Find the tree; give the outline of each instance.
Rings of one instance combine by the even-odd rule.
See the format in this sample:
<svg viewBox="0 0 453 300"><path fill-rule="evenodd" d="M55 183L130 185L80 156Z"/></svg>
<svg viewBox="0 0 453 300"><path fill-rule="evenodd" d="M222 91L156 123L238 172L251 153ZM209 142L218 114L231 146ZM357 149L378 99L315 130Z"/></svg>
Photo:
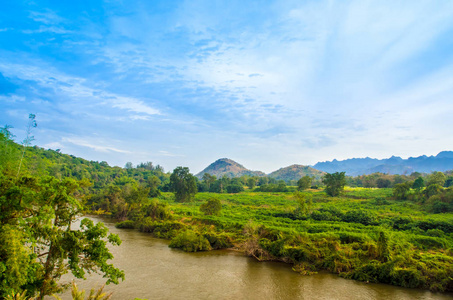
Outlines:
<svg viewBox="0 0 453 300"><path fill-rule="evenodd" d="M152 175L148 177L146 181L147 182L147 186L149 189L149 194L147 194L151 197L156 197L160 196L160 191L158 188L161 183L161 181L157 176L153 175Z"/></svg>
<svg viewBox="0 0 453 300"><path fill-rule="evenodd" d="M412 187L414 189L418 191L419 191L425 186L423 178L420 175L419 177L415 179L413 184Z"/></svg>
<svg viewBox="0 0 453 300"><path fill-rule="evenodd" d="M299 217L301 217L307 215L311 210L313 203L311 194L304 194L298 191L294 192L294 196L298 203L298 207L295 209L294 214L295 215Z"/></svg>
<svg viewBox="0 0 453 300"><path fill-rule="evenodd" d="M113 258L107 247L107 242L118 246L121 242L117 235L108 234L108 230L102 223L94 224L90 219L83 219L80 224L80 229L73 229L72 224L82 215L83 207L80 189L88 184L84 181L77 181L68 178L60 180L50 176L39 178L28 176L23 176L18 179L0 174L0 299L7 294L19 293L26 289L29 297L38 294L38 299L42 299L46 296L61 291L62 287L58 282L63 273L71 272L77 278L84 278L86 272L100 272L108 279L107 283L118 283L119 279L124 279L124 272L116 268L107 261Z"/></svg>
<svg viewBox="0 0 453 300"><path fill-rule="evenodd" d="M378 188L386 188L390 187L391 183L390 179L386 178L383 178L381 177L376 180L376 184Z"/></svg>
<svg viewBox="0 0 453 300"><path fill-rule="evenodd" d="M402 200L406 200L408 197L410 193L411 185L412 187L412 182L407 182L405 183L401 183L395 184L393 190L393 194L396 199Z"/></svg>
<svg viewBox="0 0 453 300"><path fill-rule="evenodd" d="M203 177L202 178L202 179L206 185L208 192L210 189L211 184L215 182L216 180L216 176L214 175L212 175L208 173L204 173Z"/></svg>
<svg viewBox="0 0 453 300"><path fill-rule="evenodd" d="M14 135L9 130L14 127L7 125L4 126L6 127L0 128L0 171L6 174L11 174L16 173L15 169L17 164L16 163L17 159L19 159L18 150L13 141Z"/></svg>
<svg viewBox="0 0 453 300"><path fill-rule="evenodd" d="M334 197L334 196L338 196L343 191L346 184L345 172L338 172L334 173L329 173L325 174L322 180L322 181L326 186L325 190L327 194Z"/></svg>
<svg viewBox="0 0 453 300"><path fill-rule="evenodd" d="M297 183L298 185L298 190L300 191L308 189L311 185L312 179L310 176L306 175L305 176L299 179Z"/></svg>
<svg viewBox="0 0 453 300"><path fill-rule="evenodd" d="M216 198L209 198L207 202L203 203L200 207L200 211L204 213L206 215L219 215L222 208L220 200Z"/></svg>
<svg viewBox="0 0 453 300"><path fill-rule="evenodd" d="M193 196L197 193L197 186L195 177L189 172L189 168L180 166L175 168L173 172L170 177L170 188L173 193L174 191L176 201L181 202L186 202L190 201Z"/></svg>
<svg viewBox="0 0 453 300"><path fill-rule="evenodd" d="M247 185L249 189L253 189L256 185L257 179L255 177L251 177L247 179Z"/></svg>
<svg viewBox="0 0 453 300"><path fill-rule="evenodd" d="M447 178L446 177L444 173L436 171L429 175L427 185L428 186L433 184L437 184L441 186L444 186L444 184Z"/></svg>
<svg viewBox="0 0 453 300"><path fill-rule="evenodd" d="M427 199L431 197L432 196L439 194L443 191L443 187L439 184L435 184L435 183L427 186L423 193Z"/></svg>
<svg viewBox="0 0 453 300"><path fill-rule="evenodd" d="M34 139L34 136L31 136L31 132L33 128L37 127L37 124L35 118L36 118L35 114L29 114L29 120L26 131L27 135L24 141L23 142L23 149L21 157L19 163L19 165L17 173L16 178L19 176L22 163L25 154L26 146L27 148Z"/></svg>

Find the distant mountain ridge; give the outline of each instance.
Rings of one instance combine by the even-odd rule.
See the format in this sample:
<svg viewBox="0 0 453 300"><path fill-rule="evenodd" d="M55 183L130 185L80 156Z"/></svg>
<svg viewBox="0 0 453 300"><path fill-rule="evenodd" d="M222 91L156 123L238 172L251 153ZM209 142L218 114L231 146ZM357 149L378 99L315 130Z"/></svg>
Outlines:
<svg viewBox="0 0 453 300"><path fill-rule="evenodd" d="M219 159L197 174L195 176L200 179L203 177L204 173L207 173L211 175L215 175L218 178L225 176L229 178L240 177L244 175L253 176L265 176L266 174L260 171L252 171L246 168L240 164L230 159L226 158L221 158L223 159Z"/></svg>
<svg viewBox="0 0 453 300"><path fill-rule="evenodd" d="M345 171L347 175L353 176L370 174L378 172L392 174L409 174L413 172L428 173L435 171L440 171L444 172L453 169L453 151L443 151L435 156L428 156L410 157L407 159L403 159L400 157L393 156L387 159L373 159L368 157L364 158L355 158L339 161L335 159L333 161L319 162L312 167L315 169L329 173Z"/></svg>
<svg viewBox="0 0 453 300"><path fill-rule="evenodd" d="M214 175L218 178L225 176L231 178L245 175L252 176L266 176L287 182L291 180L297 180L306 175L319 179L326 173L343 172L350 176L366 175L378 172L386 174L410 174L414 172L426 173L430 173L434 171L446 171L453 170L453 151L443 151L435 156L428 156L424 155L417 157L410 157L407 159L395 156L386 159L362 158L355 158L339 161L335 159L333 161L319 162L312 166L297 165L297 164L282 168L268 174L260 171L253 171L246 168L242 165L230 159L226 158L219 159L194 176L201 179L205 172Z"/></svg>

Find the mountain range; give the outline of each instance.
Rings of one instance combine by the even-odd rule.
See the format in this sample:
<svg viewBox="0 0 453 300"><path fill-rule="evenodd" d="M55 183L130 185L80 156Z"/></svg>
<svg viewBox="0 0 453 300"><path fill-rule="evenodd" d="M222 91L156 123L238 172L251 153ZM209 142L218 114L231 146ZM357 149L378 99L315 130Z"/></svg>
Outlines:
<svg viewBox="0 0 453 300"><path fill-rule="evenodd" d="M216 161L195 176L201 179L204 173L208 173L214 175L218 178L224 176L231 178L245 175L252 176L266 176L287 182L291 180L297 180L306 175L319 178L325 173L344 172L350 176L366 175L378 172L388 174L410 174L414 172L426 173L430 173L434 171L444 171L453 170L453 151L443 151L435 156L426 156L412 157L405 159L395 156L386 159L362 158L354 158L343 160L337 160L321 162L316 163L314 166L292 165L267 174L260 171L253 171L246 168L242 165L228 158L223 158Z"/></svg>
<svg viewBox="0 0 453 300"><path fill-rule="evenodd" d="M414 172L426 173L430 173L434 171L440 171L444 172L453 169L453 151L443 151L435 156L428 156L410 157L407 159L402 159L401 157L393 156L387 159L359 158L348 159L340 161L336 160L323 162L319 162L313 166L316 169L329 173L345 171L347 175L353 176L370 174L378 172L388 174L410 174Z"/></svg>

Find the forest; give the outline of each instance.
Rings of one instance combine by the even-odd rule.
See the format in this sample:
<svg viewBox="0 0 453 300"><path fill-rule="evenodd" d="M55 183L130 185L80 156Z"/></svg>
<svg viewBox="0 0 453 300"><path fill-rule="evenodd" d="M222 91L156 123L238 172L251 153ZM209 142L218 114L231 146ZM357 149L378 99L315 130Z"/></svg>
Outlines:
<svg viewBox="0 0 453 300"><path fill-rule="evenodd" d="M322 271L328 271L350 279L445 292L453 291L453 172L414 173L407 175L390 175L379 173L353 177L345 176L344 172L326 174L321 180L305 176L296 181L288 182L266 177L243 176L238 178L216 177L206 173L200 181L184 166L167 173L161 166L148 162L137 164L127 163L124 168L110 166L105 162L92 161L31 145L34 120L30 119L27 138L22 144L16 143L7 125L0 130L0 298L11 299L41 298L60 292L64 289L59 280L64 273L71 272L76 278L83 278L91 272L101 272L111 284L127 278L127 274L112 265L108 244L121 245L119 238L110 234L102 224L96 224L85 218L79 231L70 227L78 216L93 214L107 215L116 220L118 228L131 228L170 240L170 246L190 252L234 248L261 261L274 260L291 264L294 271L307 275ZM24 298L12 298L15 294Z"/></svg>

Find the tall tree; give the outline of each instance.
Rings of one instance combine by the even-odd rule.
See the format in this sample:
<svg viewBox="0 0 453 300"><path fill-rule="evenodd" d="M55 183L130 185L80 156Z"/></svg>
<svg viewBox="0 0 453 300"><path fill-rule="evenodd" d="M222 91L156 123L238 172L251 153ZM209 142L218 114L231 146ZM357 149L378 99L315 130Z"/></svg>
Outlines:
<svg viewBox="0 0 453 300"><path fill-rule="evenodd" d="M21 168L23 159L25 154L26 147L28 147L34 139L34 136L31 136L31 132L33 128L37 127L37 123L35 119L37 115L33 114L29 114L29 121L27 126L26 135L27 133L26 137L23 142L23 149L21 157L19 163L19 165L16 177L18 177L20 173Z"/></svg>
<svg viewBox="0 0 453 300"><path fill-rule="evenodd" d="M206 185L208 191L209 191L211 184L215 182L216 180L216 176L214 175L212 175L208 173L204 173L202 179Z"/></svg>
<svg viewBox="0 0 453 300"><path fill-rule="evenodd" d="M180 167L175 168L173 172L170 177L170 188L173 193L174 191L176 201L181 202L187 202L191 200L193 196L197 193L197 186L195 177L189 172L189 168L180 166Z"/></svg>
<svg viewBox="0 0 453 300"><path fill-rule="evenodd" d="M249 189L253 189L256 185L257 179L256 177L251 177L247 179L247 185Z"/></svg>
<svg viewBox="0 0 453 300"><path fill-rule="evenodd" d="M322 180L322 181L326 186L325 190L328 195L333 196L338 196L343 191L346 184L345 172L337 172L335 173L329 173L325 174Z"/></svg>

